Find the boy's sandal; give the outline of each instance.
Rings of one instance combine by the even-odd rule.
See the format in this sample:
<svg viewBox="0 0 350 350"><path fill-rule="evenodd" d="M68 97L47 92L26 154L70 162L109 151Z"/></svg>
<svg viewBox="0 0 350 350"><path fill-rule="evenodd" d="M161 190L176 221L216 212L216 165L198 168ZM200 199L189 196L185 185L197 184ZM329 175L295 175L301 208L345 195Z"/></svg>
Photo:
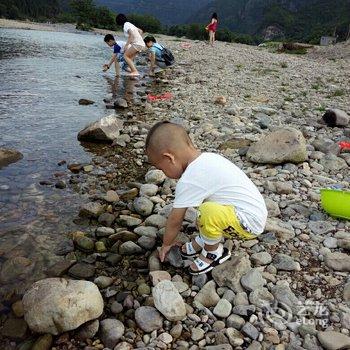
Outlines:
<svg viewBox="0 0 350 350"><path fill-rule="evenodd" d="M216 266L220 265L231 257L231 253L226 247L225 249L221 243L216 251L209 252L204 249L202 250L201 254L205 257L213 261L209 263L203 260L199 257L194 260L195 265L197 266L198 270L194 270L189 267L189 273L192 275L198 275L206 273L210 271Z"/></svg>
<svg viewBox="0 0 350 350"><path fill-rule="evenodd" d="M196 251L193 246L192 241L188 242L187 242L182 246L185 247L185 252L182 251L182 249L180 250L181 254L182 257L187 258L193 257L198 255L200 251ZM203 248L205 243L204 242L202 238L199 235L194 238L194 239L197 244L202 248Z"/></svg>

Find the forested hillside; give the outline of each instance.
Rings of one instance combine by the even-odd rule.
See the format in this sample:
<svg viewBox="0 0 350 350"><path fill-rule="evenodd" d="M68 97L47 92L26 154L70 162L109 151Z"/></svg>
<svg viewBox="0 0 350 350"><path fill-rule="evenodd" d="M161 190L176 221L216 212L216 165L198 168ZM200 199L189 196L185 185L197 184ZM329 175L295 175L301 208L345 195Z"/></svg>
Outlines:
<svg viewBox="0 0 350 350"><path fill-rule="evenodd" d="M154 16L160 20L162 24L166 25L181 24L186 23L189 17L196 12L202 7L208 4L211 0L166 0L168 1L160 0L96 0L96 4L106 6L116 12L129 13L148 14Z"/></svg>
<svg viewBox="0 0 350 350"><path fill-rule="evenodd" d="M60 0L0 0L0 16L13 19L22 18L33 18L37 19L42 18L54 18L59 14L60 10Z"/></svg>
<svg viewBox="0 0 350 350"><path fill-rule="evenodd" d="M295 40L308 41L318 41L321 35L332 34L335 29L340 38L345 38L350 22L350 0L236 0L214 0L200 10L189 19L188 23L196 22L205 23L212 12L218 12L221 26L226 27L236 32L254 35L259 35L264 36L267 29L274 29L277 36Z"/></svg>

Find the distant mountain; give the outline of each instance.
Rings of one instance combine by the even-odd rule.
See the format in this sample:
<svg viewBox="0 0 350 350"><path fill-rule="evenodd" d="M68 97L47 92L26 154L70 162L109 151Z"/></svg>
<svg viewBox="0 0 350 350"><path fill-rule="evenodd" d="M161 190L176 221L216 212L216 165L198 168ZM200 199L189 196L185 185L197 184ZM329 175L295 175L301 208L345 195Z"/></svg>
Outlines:
<svg viewBox="0 0 350 350"><path fill-rule="evenodd" d="M155 16L157 18L165 25L183 24L187 22L188 18L198 11L202 7L207 5L211 0L95 0L96 5L102 6L106 6L116 13L123 13L127 14L130 13L147 14Z"/></svg>
<svg viewBox="0 0 350 350"><path fill-rule="evenodd" d="M336 28L342 36L350 23L350 0L213 0L204 6L196 13L189 17L188 23L196 22L201 23L207 23L208 17L213 12L217 12L219 16L220 27L226 27L236 32L255 35L284 37L305 40L325 34L331 34Z"/></svg>

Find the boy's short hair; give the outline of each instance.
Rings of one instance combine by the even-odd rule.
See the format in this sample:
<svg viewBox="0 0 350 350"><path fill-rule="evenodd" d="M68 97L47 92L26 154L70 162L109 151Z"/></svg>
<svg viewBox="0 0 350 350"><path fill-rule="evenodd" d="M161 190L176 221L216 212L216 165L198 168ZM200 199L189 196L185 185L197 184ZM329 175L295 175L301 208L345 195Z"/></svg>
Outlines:
<svg viewBox="0 0 350 350"><path fill-rule="evenodd" d="M107 34L106 36L105 34L104 41L105 43L106 41L106 43L112 40L115 40L113 35L111 34Z"/></svg>
<svg viewBox="0 0 350 350"><path fill-rule="evenodd" d="M127 22L127 17L123 14L118 14L116 17L116 21L117 25L122 26L126 23L124 22Z"/></svg>
<svg viewBox="0 0 350 350"><path fill-rule="evenodd" d="M146 36L144 39L145 44L146 44L151 41L154 43L155 43L157 42L155 38L153 36L149 35L150 36Z"/></svg>
<svg viewBox="0 0 350 350"><path fill-rule="evenodd" d="M162 122L158 122L154 125L152 127L149 131L147 135L146 141L145 144L145 149L147 150L149 148L151 139L156 130L161 126L165 124L170 124L170 122L168 121L160 121Z"/></svg>

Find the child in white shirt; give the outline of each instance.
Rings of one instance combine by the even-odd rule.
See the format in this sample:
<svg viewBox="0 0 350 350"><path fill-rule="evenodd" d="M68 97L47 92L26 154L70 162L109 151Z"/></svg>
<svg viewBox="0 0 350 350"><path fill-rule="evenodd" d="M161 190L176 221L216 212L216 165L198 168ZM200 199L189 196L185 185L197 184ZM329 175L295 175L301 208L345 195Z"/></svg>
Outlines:
<svg viewBox="0 0 350 350"><path fill-rule="evenodd" d="M142 35L143 31L132 24L132 23L128 22L126 16L123 14L117 14L116 20L116 24L123 27L124 35L128 38L125 47L124 58L131 70L130 76L139 76L139 73L135 67L134 60L137 54L145 49L145 44L143 40Z"/></svg>
<svg viewBox="0 0 350 350"><path fill-rule="evenodd" d="M182 256L187 257L195 257L201 250L201 254L197 257L189 268L191 274L196 275L211 271L214 267L230 258L231 254L221 243L223 237L229 238L238 237L245 239L254 239L264 231L267 218L267 209L263 198L257 188L244 172L227 159L214 153L202 153L195 147L183 127L169 122L160 122L153 126L147 137L146 144L146 152L150 162L165 173L170 178L179 179L176 188L173 208L168 218L162 246L160 250L160 260L164 261L166 255L175 241L182 224L187 208L192 207L198 208L198 217L197 222L199 234L196 238L182 246Z"/></svg>

